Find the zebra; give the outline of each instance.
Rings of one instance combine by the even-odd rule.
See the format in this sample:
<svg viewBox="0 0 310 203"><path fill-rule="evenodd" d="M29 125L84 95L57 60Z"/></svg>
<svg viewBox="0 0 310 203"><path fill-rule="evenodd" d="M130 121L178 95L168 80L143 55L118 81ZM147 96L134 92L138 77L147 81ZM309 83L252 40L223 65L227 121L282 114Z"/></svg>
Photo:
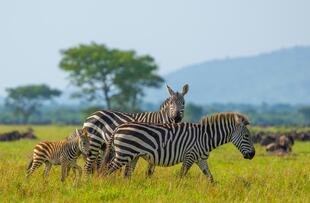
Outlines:
<svg viewBox="0 0 310 203"><path fill-rule="evenodd" d="M89 116L85 121L82 128L87 130L90 141L90 156L88 156L84 167L86 174L89 174L93 173L94 163L97 157L99 150L105 151L106 145L110 139L111 135L116 127L123 123L132 122L163 123L177 123L181 121L183 117L184 109L184 104L185 102L184 97L187 93L189 88L188 84L184 84L183 88L181 93L175 92L167 85L167 89L170 96L171 97L167 98L161 106L158 112L129 113L122 112L109 110L104 110L98 111ZM100 162L97 162L97 170L100 166ZM150 165L148 170L152 170L152 166Z"/></svg>
<svg viewBox="0 0 310 203"><path fill-rule="evenodd" d="M213 177L209 169L207 162L210 151L217 147L226 143L231 142L236 146L243 155L245 159L252 159L255 154L255 149L247 127L249 120L245 115L235 112L225 112L223 113L217 113L203 117L199 123L154 124L133 122L120 125L115 131L107 147L106 156L110 156L111 153L114 153L113 158L101 172L103 176L110 174L125 164L129 166L127 177L131 176L139 157L143 158L148 162L154 165L168 167L183 162L179 177L184 177L194 163L197 164L205 176L209 178L213 183Z"/></svg>
<svg viewBox="0 0 310 203"><path fill-rule="evenodd" d="M82 129L76 129L75 131L70 134L64 139L69 140L75 139L78 136L83 132ZM103 159L104 153L100 148L96 161L98 161L98 163L102 163L101 162ZM87 155L83 153L82 152L82 157L85 162L87 158ZM68 169L68 174L69 176L70 167Z"/></svg>
<svg viewBox="0 0 310 203"><path fill-rule="evenodd" d="M82 171L81 167L75 163L80 154L82 153L87 155L89 152L89 140L86 131L82 133L76 129L75 134L78 136L73 137L69 140L67 139L63 141L57 141L53 142L45 141L41 142L35 146L32 157L29 163L27 170L27 178L37 169L45 162L45 169L43 173L43 177L46 177L52 166L53 165L61 165L62 169L61 176L61 181L63 182L68 174L68 171L72 165L73 169L78 169L79 173L79 177L81 177Z"/></svg>

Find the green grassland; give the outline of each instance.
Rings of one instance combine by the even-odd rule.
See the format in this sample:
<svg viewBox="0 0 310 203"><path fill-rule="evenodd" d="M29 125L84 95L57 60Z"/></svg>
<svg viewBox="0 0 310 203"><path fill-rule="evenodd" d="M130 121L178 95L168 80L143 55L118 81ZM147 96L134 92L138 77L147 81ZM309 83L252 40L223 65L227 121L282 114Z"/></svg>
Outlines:
<svg viewBox="0 0 310 203"><path fill-rule="evenodd" d="M60 183L60 167L54 166L45 182L42 177L43 166L28 180L25 179L25 173L34 145L41 140L61 140L74 130L74 126L32 126L39 140L24 140L12 142L0 142L0 202L84 202L91 201L134 202L310 202L310 142L297 142L293 147L293 155L281 157L266 155L262 146L256 145L257 154L253 160L245 160L240 153L231 143L214 150L211 154L209 161L209 165L215 179L215 184L209 183L195 164L184 179L178 179L178 171L182 165L166 168L157 167L153 178L145 178L146 161L140 160L131 180L123 179L120 173L106 178L89 178L83 177L79 183L75 183L72 177L68 178L65 183ZM0 132L5 132L13 130L26 130L27 126L0 126ZM84 160L80 159L78 164L82 165Z"/></svg>

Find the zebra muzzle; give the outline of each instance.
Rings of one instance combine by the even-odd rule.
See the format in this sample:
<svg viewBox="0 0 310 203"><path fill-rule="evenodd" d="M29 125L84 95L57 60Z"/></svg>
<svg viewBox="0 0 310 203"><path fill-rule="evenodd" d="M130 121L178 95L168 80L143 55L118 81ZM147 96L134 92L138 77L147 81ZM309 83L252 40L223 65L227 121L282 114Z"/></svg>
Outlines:
<svg viewBox="0 0 310 203"><path fill-rule="evenodd" d="M253 159L254 155L255 157L255 151L250 151L252 152L247 152L244 156L245 159L251 159L249 160Z"/></svg>

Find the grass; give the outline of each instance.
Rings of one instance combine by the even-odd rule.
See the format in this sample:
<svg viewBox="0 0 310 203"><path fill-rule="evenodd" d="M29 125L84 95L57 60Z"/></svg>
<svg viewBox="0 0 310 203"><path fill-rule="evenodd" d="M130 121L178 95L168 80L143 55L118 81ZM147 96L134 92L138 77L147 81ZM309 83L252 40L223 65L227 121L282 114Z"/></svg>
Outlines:
<svg viewBox="0 0 310 203"><path fill-rule="evenodd" d="M286 157L266 156L263 148L256 145L257 154L252 161L243 159L240 152L230 143L212 151L208 164L215 179L215 184L210 184L196 166L192 167L188 175L183 179L178 178L179 165L167 168L156 167L153 178L145 178L146 161L140 160L131 180L123 179L120 173L103 179L83 177L77 185L70 176L65 183L60 183L60 167L54 166L45 182L42 178L43 166L28 180L25 179L25 171L34 145L41 140L58 140L62 139L74 130L74 126L32 126L35 134L39 136L39 140L26 140L0 143L0 202L84 202L93 201L116 202L310 202L310 142L297 142L293 147L293 154ZM0 126L0 132L5 132L13 130L26 130L27 126ZM82 158L78 164L83 165Z"/></svg>

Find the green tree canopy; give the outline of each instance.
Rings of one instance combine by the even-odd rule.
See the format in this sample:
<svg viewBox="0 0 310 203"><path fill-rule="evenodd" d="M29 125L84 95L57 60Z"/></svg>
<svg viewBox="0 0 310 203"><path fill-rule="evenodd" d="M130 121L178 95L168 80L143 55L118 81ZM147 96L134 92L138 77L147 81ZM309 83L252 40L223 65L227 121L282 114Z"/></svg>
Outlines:
<svg viewBox="0 0 310 203"><path fill-rule="evenodd" d="M12 108L14 113L16 116L20 116L22 118L22 122L27 123L28 123L29 119L30 116L38 111L38 107L42 104L42 102L52 99L52 98L60 95L61 93L60 91L56 89L52 89L48 86L44 84L39 84L41 85L31 85L21 86L14 88L7 88L6 90L8 94L6 100L6 105L11 108Z"/></svg>
<svg viewBox="0 0 310 203"><path fill-rule="evenodd" d="M138 105L139 100L143 95L143 91L145 87L159 87L163 80L161 77L156 74L158 68L153 58L147 55L139 56L133 51L123 51L116 49L111 49L102 44L92 43L88 45L82 44L78 46L61 51L62 58L59 65L61 69L68 72L71 82L81 90L74 95L74 96L86 98L92 101L95 99L98 101L105 101L106 108L115 108L121 110L136 110Z"/></svg>

